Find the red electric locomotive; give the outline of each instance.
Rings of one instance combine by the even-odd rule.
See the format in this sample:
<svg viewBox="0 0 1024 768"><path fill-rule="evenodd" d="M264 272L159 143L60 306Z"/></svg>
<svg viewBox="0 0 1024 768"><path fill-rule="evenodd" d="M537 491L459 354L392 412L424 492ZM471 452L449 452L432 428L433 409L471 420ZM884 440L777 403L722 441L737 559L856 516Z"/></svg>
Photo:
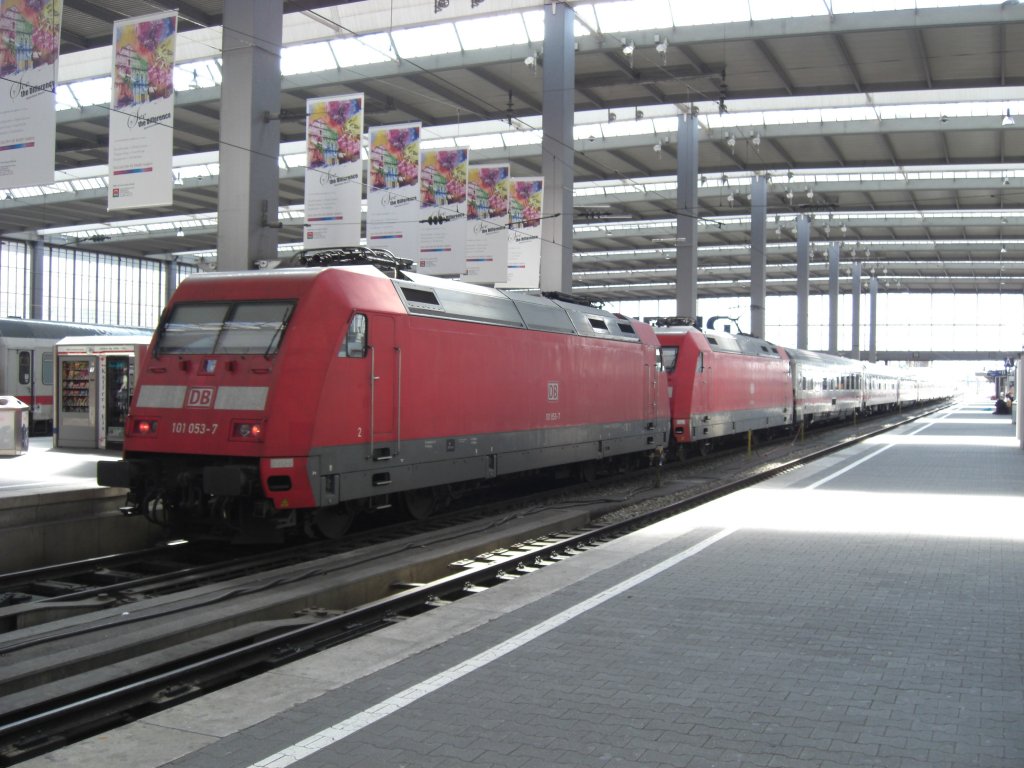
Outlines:
<svg viewBox="0 0 1024 768"><path fill-rule="evenodd" d="M529 470L656 455L668 440L668 403L657 340L650 326L602 310L566 300L497 290L414 274L387 252L356 248L302 255L298 267L263 271L194 275L183 281L170 301L140 369L121 461L99 464L99 484L129 488L127 512L144 513L177 529L236 538L293 530L340 536L356 512L402 503L415 517L428 514L438 499L437 489Z"/></svg>
<svg viewBox="0 0 1024 768"><path fill-rule="evenodd" d="M663 362L668 374L672 424L672 450L692 448L706 454L716 441L748 432L767 433L790 427L793 422L793 386L788 358L784 351L766 341L749 336L728 334L710 330L702 331L682 319L660 321L655 333L662 346Z"/></svg>

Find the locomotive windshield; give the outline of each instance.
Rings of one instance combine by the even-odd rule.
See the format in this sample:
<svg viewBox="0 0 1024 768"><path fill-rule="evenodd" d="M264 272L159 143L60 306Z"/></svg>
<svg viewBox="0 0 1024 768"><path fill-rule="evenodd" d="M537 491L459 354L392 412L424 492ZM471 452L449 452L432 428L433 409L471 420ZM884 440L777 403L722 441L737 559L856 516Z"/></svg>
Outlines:
<svg viewBox="0 0 1024 768"><path fill-rule="evenodd" d="M661 349L661 360L664 371L673 372L675 369L679 350L679 346L663 346Z"/></svg>
<svg viewBox="0 0 1024 768"><path fill-rule="evenodd" d="M277 351L294 306L292 301L266 301L262 302L220 302L184 303L174 306L170 314L159 330L156 351L156 355L173 354L252 354L271 355Z"/></svg>

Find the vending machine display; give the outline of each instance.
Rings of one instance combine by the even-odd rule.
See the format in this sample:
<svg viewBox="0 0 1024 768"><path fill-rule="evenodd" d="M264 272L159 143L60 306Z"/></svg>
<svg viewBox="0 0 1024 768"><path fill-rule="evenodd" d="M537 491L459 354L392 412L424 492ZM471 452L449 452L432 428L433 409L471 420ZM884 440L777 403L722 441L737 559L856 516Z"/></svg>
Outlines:
<svg viewBox="0 0 1024 768"><path fill-rule="evenodd" d="M63 360L62 365L61 411L68 414L81 413L88 413L89 409L90 387L90 362L86 360Z"/></svg>
<svg viewBox="0 0 1024 768"><path fill-rule="evenodd" d="M132 363L133 359L127 356L111 356L106 358L105 371L106 415L105 425L107 446L120 445L123 441L132 388L133 368Z"/></svg>

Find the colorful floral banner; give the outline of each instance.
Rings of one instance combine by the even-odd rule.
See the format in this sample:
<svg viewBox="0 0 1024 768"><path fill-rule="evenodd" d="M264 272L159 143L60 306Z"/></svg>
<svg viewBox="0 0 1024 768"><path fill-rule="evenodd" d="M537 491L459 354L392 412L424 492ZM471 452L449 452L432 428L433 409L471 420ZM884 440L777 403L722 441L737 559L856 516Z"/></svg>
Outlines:
<svg viewBox="0 0 1024 768"><path fill-rule="evenodd" d="M509 197L510 171L508 165L486 166L470 165L468 173L466 267L462 280L468 282L493 285L506 282L507 270L509 244Z"/></svg>
<svg viewBox="0 0 1024 768"><path fill-rule="evenodd" d="M62 16L62 0L1 0L0 5L0 73L5 80L0 91L0 188L50 184L54 181L55 151L55 88Z"/></svg>
<svg viewBox="0 0 1024 768"><path fill-rule="evenodd" d="M543 177L515 177L511 180L509 201L510 219L508 266L506 287L525 288L540 288L541 232L541 214L543 206Z"/></svg>
<svg viewBox="0 0 1024 768"><path fill-rule="evenodd" d="M369 154L366 238L368 247L388 249L396 256L416 263L419 259L419 168L421 123L372 128L369 132Z"/></svg>
<svg viewBox="0 0 1024 768"><path fill-rule="evenodd" d="M362 175L363 93L307 101L306 141L307 165L305 176L305 247L310 248L359 246L361 234Z"/></svg>
<svg viewBox="0 0 1024 768"><path fill-rule="evenodd" d="M115 22L113 35L112 92L110 117L108 210L171 204L173 197L173 116L174 106L173 73L175 54L177 13L141 17Z"/></svg>
<svg viewBox="0 0 1024 768"><path fill-rule="evenodd" d="M458 276L464 272L466 260L466 226L468 149L445 150L429 150L421 153L420 190L420 247L419 272L435 275Z"/></svg>

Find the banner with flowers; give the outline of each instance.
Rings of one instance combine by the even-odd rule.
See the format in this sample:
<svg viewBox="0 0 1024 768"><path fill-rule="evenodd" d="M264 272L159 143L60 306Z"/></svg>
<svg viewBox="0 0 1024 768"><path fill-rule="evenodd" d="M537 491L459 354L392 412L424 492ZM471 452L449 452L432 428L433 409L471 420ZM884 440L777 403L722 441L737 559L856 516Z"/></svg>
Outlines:
<svg viewBox="0 0 1024 768"><path fill-rule="evenodd" d="M362 166L361 147L364 114L362 93L321 99L307 99L306 120L306 143L307 163L305 175L305 248L358 246L361 238Z"/></svg>
<svg viewBox="0 0 1024 768"><path fill-rule="evenodd" d="M0 5L0 72L4 81L0 91L0 188L51 184L54 180L55 152L55 88L62 16L62 0L1 0Z"/></svg>
<svg viewBox="0 0 1024 768"><path fill-rule="evenodd" d="M509 207L510 217L508 266L506 284L502 287L521 288L540 288L541 230L541 214L543 206L543 177L513 177L510 184Z"/></svg>
<svg viewBox="0 0 1024 768"><path fill-rule="evenodd" d="M509 244L509 196L510 170L508 165L469 165L467 195L467 218L466 267L462 280L466 282L493 285L506 282Z"/></svg>
<svg viewBox="0 0 1024 768"><path fill-rule="evenodd" d="M420 246L419 271L430 275L460 276L465 268L468 149L428 150L421 152L419 201L420 207Z"/></svg>
<svg viewBox="0 0 1024 768"><path fill-rule="evenodd" d="M177 13L144 16L115 22L113 31L112 94L110 116L108 210L172 204L173 195L173 123L174 101L173 80L177 19Z"/></svg>
<svg viewBox="0 0 1024 768"><path fill-rule="evenodd" d="M419 169L421 122L373 128L369 132L369 147L366 238L368 247L387 249L395 255L416 263L419 259Z"/></svg>

